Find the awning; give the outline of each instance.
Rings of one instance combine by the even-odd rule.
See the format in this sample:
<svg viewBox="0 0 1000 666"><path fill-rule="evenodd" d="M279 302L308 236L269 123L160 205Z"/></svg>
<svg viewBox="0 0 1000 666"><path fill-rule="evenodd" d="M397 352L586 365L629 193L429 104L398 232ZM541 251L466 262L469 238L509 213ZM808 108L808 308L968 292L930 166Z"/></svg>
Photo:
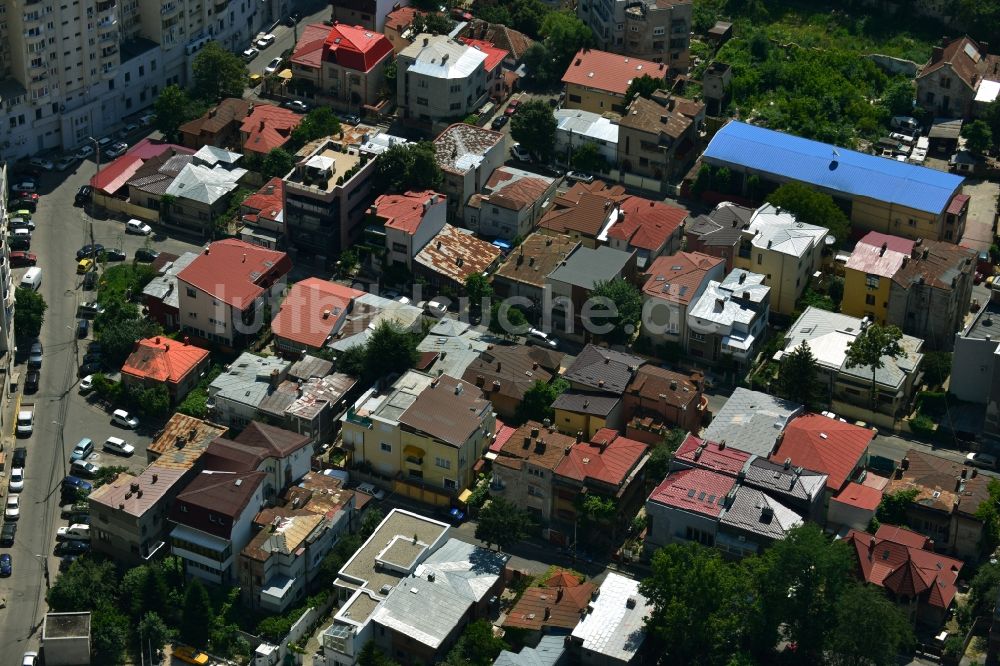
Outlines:
<svg viewBox="0 0 1000 666"><path fill-rule="evenodd" d="M412 445L405 446L403 451L405 456L411 456L420 458L424 456L425 452L424 450L416 446Z"/></svg>
<svg viewBox="0 0 1000 666"><path fill-rule="evenodd" d="M278 77L286 80L290 80L293 76L293 75L290 69L285 69L278 73Z"/></svg>
<svg viewBox="0 0 1000 666"><path fill-rule="evenodd" d="M463 504L467 504L472 495L472 490L466 489L458 496L458 501Z"/></svg>

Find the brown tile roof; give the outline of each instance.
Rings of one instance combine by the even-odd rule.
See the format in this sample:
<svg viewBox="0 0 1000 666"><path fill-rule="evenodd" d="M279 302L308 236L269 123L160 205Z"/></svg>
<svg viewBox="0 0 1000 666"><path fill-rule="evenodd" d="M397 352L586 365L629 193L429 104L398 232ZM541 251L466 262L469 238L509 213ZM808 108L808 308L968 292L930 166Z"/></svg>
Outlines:
<svg viewBox="0 0 1000 666"><path fill-rule="evenodd" d="M576 438L563 434L552 428L547 428L536 421L528 421L517 429L500 451L499 456L495 462L516 460L527 461L533 465L554 471L565 456L565 450L576 444Z"/></svg>
<svg viewBox="0 0 1000 666"><path fill-rule="evenodd" d="M636 373L634 378L627 388L626 393L651 401L663 402L679 409L693 408L692 402L696 403L701 392L698 383L702 379L702 375L696 372L690 375L682 374L651 365L643 365Z"/></svg>
<svg viewBox="0 0 1000 666"><path fill-rule="evenodd" d="M561 81L566 84L574 84L619 95L624 96L632 79L648 75L654 78L665 78L668 72L667 65L636 58L592 49L581 49L572 59Z"/></svg>
<svg viewBox="0 0 1000 666"><path fill-rule="evenodd" d="M517 177L505 167L501 167L494 170L485 187L491 193L474 195L470 199L469 205L476 206L481 206L482 202L487 202L502 208L519 211L534 204L541 198L552 183L551 179L540 177Z"/></svg>
<svg viewBox="0 0 1000 666"><path fill-rule="evenodd" d="M261 448L253 447L220 437L210 443L202 457L202 462L205 469L219 471L236 472L255 471L267 457L267 451Z"/></svg>
<svg viewBox="0 0 1000 666"><path fill-rule="evenodd" d="M905 456L909 463L907 469L897 472L897 478L893 478L885 490L887 494L909 489L917 489L919 493L914 501L917 504L947 513L954 511L967 516L974 516L980 505L989 499L988 487L990 479L974 470L970 470L960 463L914 449L910 449ZM960 486L956 485L964 472L966 477Z"/></svg>
<svg viewBox="0 0 1000 666"><path fill-rule="evenodd" d="M682 305L690 304L694 296L699 293L699 289L707 280L709 271L725 264L724 259L707 255L697 252L679 252L674 255L657 257L646 270L647 280L643 287L643 291L646 295Z"/></svg>
<svg viewBox="0 0 1000 666"><path fill-rule="evenodd" d="M480 39L490 42L498 48L509 52L515 61L519 61L530 46L534 44L533 40L525 34L501 24L490 24L479 19L474 19L462 33L463 37L468 37Z"/></svg>
<svg viewBox="0 0 1000 666"><path fill-rule="evenodd" d="M307 445L310 441L310 437L287 430L255 421L251 422L233 441L249 446L264 449L270 457L284 458Z"/></svg>
<svg viewBox="0 0 1000 666"><path fill-rule="evenodd" d="M454 446L461 446L471 438L482 425L484 411L490 409L490 403L479 389L472 384L443 374L432 382L399 417L400 424L406 428L421 432L441 441Z"/></svg>
<svg viewBox="0 0 1000 666"><path fill-rule="evenodd" d="M566 391L559 395L553 403L552 408L556 410L588 414L603 417L607 417L622 400L617 396L611 396L592 393L584 393L573 391Z"/></svg>
<svg viewBox="0 0 1000 666"><path fill-rule="evenodd" d="M472 274L485 272L498 261L502 253L498 248L468 232L459 229L449 224L445 224L441 231L416 255L415 261L431 271L460 284L464 284L465 279Z"/></svg>
<svg viewBox="0 0 1000 666"><path fill-rule="evenodd" d="M494 394L510 397L519 400L523 398L525 392L533 386L537 380L547 384L554 377L532 355L533 348L515 344L514 346L497 346L481 353L478 359L468 366L462 378L482 389L486 396L491 399Z"/></svg>
<svg viewBox="0 0 1000 666"><path fill-rule="evenodd" d="M261 529L244 548L240 555L259 561L265 561L274 553L290 555L300 548L308 537L324 520L323 516L301 509L288 509L284 507L277 507L260 512L254 521Z"/></svg>
<svg viewBox="0 0 1000 666"><path fill-rule="evenodd" d="M645 363L645 358L588 344L580 353L564 374L564 378L571 382L604 392L619 395L623 394L638 368Z"/></svg>
<svg viewBox="0 0 1000 666"><path fill-rule="evenodd" d="M257 471L236 473L203 471L178 495L170 513L170 520L222 538L230 539L233 525L254 496L260 485L267 476L266 472Z"/></svg>
<svg viewBox="0 0 1000 666"><path fill-rule="evenodd" d="M149 509L156 505L171 489L175 488L188 470L166 467L155 463L150 465L137 476L121 473L115 480L95 489L88 498L89 503L102 505L116 511L121 511L132 516L141 517ZM136 492L136 486L143 492Z"/></svg>
<svg viewBox="0 0 1000 666"><path fill-rule="evenodd" d="M948 290L953 289L953 280L964 274L972 275L975 271L976 250L949 243L923 239L914 245L912 256L892 276L894 281L905 288L922 281L935 288Z"/></svg>
<svg viewBox="0 0 1000 666"><path fill-rule="evenodd" d="M187 469L193 466L196 460L201 456L212 441L226 433L228 428L176 412L168 421L159 435L147 448L147 458L151 461L157 460L158 465L178 469Z"/></svg>
<svg viewBox="0 0 1000 666"><path fill-rule="evenodd" d="M918 80L937 71L949 64L955 73L969 88L976 89L983 78L990 78L994 80L1000 77L1000 57L986 53L986 49L968 36L964 36L951 42L945 46L939 58L935 59L935 54L926 64L917 76Z"/></svg>
<svg viewBox="0 0 1000 666"><path fill-rule="evenodd" d="M612 208L626 198L624 188L619 185L608 186L602 181L596 180L589 184L577 183L569 190L553 200L553 206L539 222L539 226L559 233L574 231L588 237L596 238L603 227L610 219Z"/></svg>
<svg viewBox="0 0 1000 666"><path fill-rule="evenodd" d="M222 130L230 123L242 123L243 119L249 114L253 106L252 102L238 98L227 98L198 118L190 121L180 126L179 130L183 133L199 135L203 133L214 134Z"/></svg>
<svg viewBox="0 0 1000 666"><path fill-rule="evenodd" d="M443 171L461 175L472 169L474 164L478 165L478 161L473 162L462 158L470 155L483 156L491 149L505 139L504 134L464 123L458 123L450 126L443 131L433 141L437 163ZM458 160L469 166L458 167Z"/></svg>
<svg viewBox="0 0 1000 666"><path fill-rule="evenodd" d="M591 443L583 442L575 444L556 469L556 475L584 484L595 481L620 489L625 483L629 476L643 458L649 448L647 444L621 436L612 429L604 428L595 433Z"/></svg>
<svg viewBox="0 0 1000 666"><path fill-rule="evenodd" d="M579 242L567 236L559 234L544 235L536 231L523 240L521 244L510 253L494 276L543 288L548 274L579 245Z"/></svg>
<svg viewBox="0 0 1000 666"><path fill-rule="evenodd" d="M692 125L692 120L679 112L669 110L654 101L641 97L636 97L630 104L619 124L623 127L658 135L662 134L673 139L679 138Z"/></svg>
<svg viewBox="0 0 1000 666"><path fill-rule="evenodd" d="M529 587L508 614L502 625L506 628L515 628L539 631L553 629L570 631L577 626L586 610L596 586L589 582L566 587Z"/></svg>

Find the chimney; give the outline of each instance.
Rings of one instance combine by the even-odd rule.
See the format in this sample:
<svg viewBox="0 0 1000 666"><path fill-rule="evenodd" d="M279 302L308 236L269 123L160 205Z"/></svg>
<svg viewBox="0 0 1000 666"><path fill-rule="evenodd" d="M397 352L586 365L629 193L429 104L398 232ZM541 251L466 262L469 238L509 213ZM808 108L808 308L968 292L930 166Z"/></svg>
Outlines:
<svg viewBox="0 0 1000 666"><path fill-rule="evenodd" d="M269 379L269 383L272 388L276 388L280 381L280 375L279 370L275 369L271 371Z"/></svg>
<svg viewBox="0 0 1000 666"><path fill-rule="evenodd" d="M556 603L560 602L563 596L564 592L564 590L562 586L561 586L557 588Z"/></svg>
<svg viewBox="0 0 1000 666"><path fill-rule="evenodd" d="M501 371L502 367L502 364L499 360L496 365L496 370L497 372Z"/></svg>
<svg viewBox="0 0 1000 666"><path fill-rule="evenodd" d="M539 434L539 429L537 428L531 428L530 434L531 438L537 438Z"/></svg>
<svg viewBox="0 0 1000 666"><path fill-rule="evenodd" d="M676 391L678 386L676 380L671 380L670 385L670 387L672 391Z"/></svg>
<svg viewBox="0 0 1000 666"><path fill-rule="evenodd" d="M784 470L789 470L791 466L791 461L790 457L786 457L784 461L783 466Z"/></svg>
<svg viewBox="0 0 1000 666"><path fill-rule="evenodd" d="M726 446L726 441L727 440L723 439L719 441L718 446L719 450L725 450Z"/></svg>
<svg viewBox="0 0 1000 666"><path fill-rule="evenodd" d="M544 439L537 439L535 447L535 451L540 454L545 452L546 448L546 443Z"/></svg>
<svg viewBox="0 0 1000 666"><path fill-rule="evenodd" d="M956 480L955 487L955 492L960 492L962 488L963 483L963 479L960 477L956 477L955 482Z"/></svg>
<svg viewBox="0 0 1000 666"><path fill-rule="evenodd" d="M328 308L323 311L323 319L327 319L331 316L331 312Z"/></svg>
<svg viewBox="0 0 1000 666"><path fill-rule="evenodd" d="M262 120L261 119L259 126L259 131L261 131L262 132L265 128L265 122Z"/></svg>
<svg viewBox="0 0 1000 666"><path fill-rule="evenodd" d="M242 262L240 263L246 263L246 253L243 253L242 258Z"/></svg>
<svg viewBox="0 0 1000 666"><path fill-rule="evenodd" d="M530 447L531 441L531 437L525 435L523 443L522 448L526 449Z"/></svg>
<svg viewBox="0 0 1000 666"><path fill-rule="evenodd" d="M970 478L976 478L978 474L978 470L974 468L971 470L971 474Z"/></svg>
<svg viewBox="0 0 1000 666"><path fill-rule="evenodd" d="M152 484L155 484L158 480L158 475L159 474L153 473L151 478Z"/></svg>
<svg viewBox="0 0 1000 666"><path fill-rule="evenodd" d="M900 464L900 468L904 471L908 470L908 469L910 462L908 458L907 457L903 457Z"/></svg>
<svg viewBox="0 0 1000 666"><path fill-rule="evenodd" d="M932 49L931 63L935 63L939 61L943 58L943 54L944 48L940 46L937 46Z"/></svg>
<svg viewBox="0 0 1000 666"><path fill-rule="evenodd" d="M544 612L544 620L548 620L549 619L551 615L551 611L550 607L545 607Z"/></svg>
<svg viewBox="0 0 1000 666"><path fill-rule="evenodd" d="M883 242L880 249L879 255L880 257L884 256L885 253L887 249L887 242Z"/></svg>
<svg viewBox="0 0 1000 666"><path fill-rule="evenodd" d="M160 337L158 335L155 339L155 344L159 345L161 341Z"/></svg>
<svg viewBox="0 0 1000 666"><path fill-rule="evenodd" d="M583 438L583 432L581 431L577 431L576 436L576 443L581 443Z"/></svg>
<svg viewBox="0 0 1000 666"><path fill-rule="evenodd" d="M428 37L424 37L423 42L423 46L426 47L429 45L429 39Z"/></svg>

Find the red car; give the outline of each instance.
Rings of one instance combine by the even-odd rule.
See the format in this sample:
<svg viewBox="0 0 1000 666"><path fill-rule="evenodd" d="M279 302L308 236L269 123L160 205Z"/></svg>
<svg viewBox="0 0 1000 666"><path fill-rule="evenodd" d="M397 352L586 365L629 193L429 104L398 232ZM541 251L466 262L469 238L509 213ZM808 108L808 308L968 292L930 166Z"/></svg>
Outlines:
<svg viewBox="0 0 1000 666"><path fill-rule="evenodd" d="M21 267L36 266L36 254L23 251L12 251L9 255L11 266L15 268Z"/></svg>
<svg viewBox="0 0 1000 666"><path fill-rule="evenodd" d="M512 99L509 103L507 107L504 112L505 115L510 116L514 115L521 103L521 99Z"/></svg>

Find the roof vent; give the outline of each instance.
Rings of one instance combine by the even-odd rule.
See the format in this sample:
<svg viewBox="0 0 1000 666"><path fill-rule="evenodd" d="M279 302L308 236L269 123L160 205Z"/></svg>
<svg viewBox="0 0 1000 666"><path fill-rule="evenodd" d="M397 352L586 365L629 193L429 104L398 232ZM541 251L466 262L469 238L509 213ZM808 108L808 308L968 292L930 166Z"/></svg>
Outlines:
<svg viewBox="0 0 1000 666"><path fill-rule="evenodd" d="M629 597L627 598L626 603L626 607L630 609L634 609L636 606L637 602L635 597Z"/></svg>

